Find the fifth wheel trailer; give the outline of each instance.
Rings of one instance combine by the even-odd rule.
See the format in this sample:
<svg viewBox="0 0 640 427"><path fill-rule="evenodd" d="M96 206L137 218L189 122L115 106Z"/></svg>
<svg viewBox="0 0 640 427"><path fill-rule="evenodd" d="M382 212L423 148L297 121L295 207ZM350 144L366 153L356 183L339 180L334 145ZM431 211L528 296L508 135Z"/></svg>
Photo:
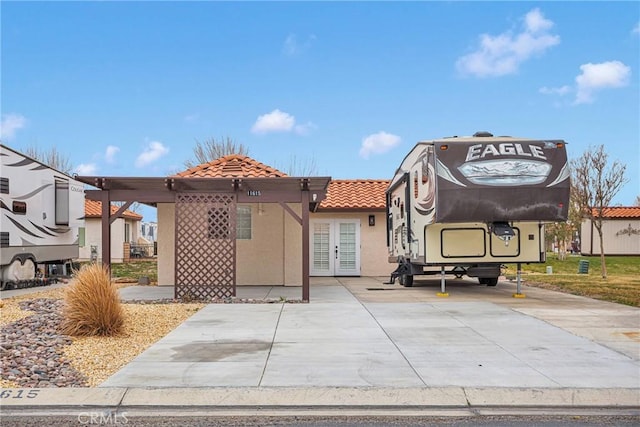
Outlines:
<svg viewBox="0 0 640 427"><path fill-rule="evenodd" d="M391 276L391 284L397 277L403 286L412 286L414 275L442 273L444 293L444 272L461 277L465 275L478 278L481 284L496 286L503 263L538 263L546 261L544 235L545 222L567 221L570 183L565 144L563 140L530 139L507 136L494 136L487 132L478 132L470 137L450 137L419 142L403 160L386 192L387 230L387 244L389 252L389 262L398 266Z"/></svg>
<svg viewBox="0 0 640 427"><path fill-rule="evenodd" d="M48 283L41 278L37 268L38 264L54 265L65 264L78 257L79 245L79 229L84 226L84 187L82 183L63 173L4 145L0 145L0 288L29 287Z"/></svg>

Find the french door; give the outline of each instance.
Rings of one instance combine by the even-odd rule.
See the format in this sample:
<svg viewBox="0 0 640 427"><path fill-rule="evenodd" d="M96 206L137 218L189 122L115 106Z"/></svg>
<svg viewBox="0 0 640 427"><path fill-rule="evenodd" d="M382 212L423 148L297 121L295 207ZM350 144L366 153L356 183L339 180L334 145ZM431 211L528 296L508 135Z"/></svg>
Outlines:
<svg viewBox="0 0 640 427"><path fill-rule="evenodd" d="M310 275L315 276L360 276L360 219L311 219L310 224L310 265Z"/></svg>

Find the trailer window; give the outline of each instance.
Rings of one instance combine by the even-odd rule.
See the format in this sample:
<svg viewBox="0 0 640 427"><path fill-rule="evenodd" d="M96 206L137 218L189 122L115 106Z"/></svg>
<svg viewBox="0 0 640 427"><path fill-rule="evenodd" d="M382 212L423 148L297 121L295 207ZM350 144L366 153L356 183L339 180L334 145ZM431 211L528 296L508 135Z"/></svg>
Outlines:
<svg viewBox="0 0 640 427"><path fill-rule="evenodd" d="M12 212L16 214L23 215L27 214L27 206L26 202L24 202L14 201L12 207Z"/></svg>
<svg viewBox="0 0 640 427"><path fill-rule="evenodd" d="M0 178L0 193L3 194L9 194L9 179L7 178Z"/></svg>
<svg viewBox="0 0 640 427"><path fill-rule="evenodd" d="M55 221L56 225L69 225L69 184L67 181L57 180L55 182Z"/></svg>

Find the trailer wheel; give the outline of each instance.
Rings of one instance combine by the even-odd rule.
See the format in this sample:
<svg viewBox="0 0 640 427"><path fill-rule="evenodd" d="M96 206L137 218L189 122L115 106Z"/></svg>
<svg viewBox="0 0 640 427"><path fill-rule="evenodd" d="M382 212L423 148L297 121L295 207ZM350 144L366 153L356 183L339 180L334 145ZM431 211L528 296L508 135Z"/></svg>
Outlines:
<svg viewBox="0 0 640 427"><path fill-rule="evenodd" d="M492 286L492 287L496 286L498 282L498 278L497 277L494 277L490 278L485 278L485 284L488 286Z"/></svg>
<svg viewBox="0 0 640 427"><path fill-rule="evenodd" d="M399 281L402 286L407 287L412 287L413 285L413 280L414 276L412 275L403 274L399 276Z"/></svg>

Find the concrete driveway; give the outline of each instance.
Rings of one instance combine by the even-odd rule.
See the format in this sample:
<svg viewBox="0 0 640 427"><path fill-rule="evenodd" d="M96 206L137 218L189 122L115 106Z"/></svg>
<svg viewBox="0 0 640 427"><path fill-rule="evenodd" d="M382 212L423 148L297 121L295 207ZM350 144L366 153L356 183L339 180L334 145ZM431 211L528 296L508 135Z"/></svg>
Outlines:
<svg viewBox="0 0 640 427"><path fill-rule="evenodd" d="M100 387L144 388L149 387L306 387L364 387L420 389L436 387L487 387L556 389L579 388L640 390L640 309L524 286L525 299L514 299L515 284L503 281L495 289L460 280L448 280L449 298L438 298L439 280L417 280L413 288L383 285L384 278L313 278L310 304L211 304L202 309L103 383ZM268 296L300 296L300 288L239 288L239 293ZM124 298L141 290L135 287L122 289Z"/></svg>

